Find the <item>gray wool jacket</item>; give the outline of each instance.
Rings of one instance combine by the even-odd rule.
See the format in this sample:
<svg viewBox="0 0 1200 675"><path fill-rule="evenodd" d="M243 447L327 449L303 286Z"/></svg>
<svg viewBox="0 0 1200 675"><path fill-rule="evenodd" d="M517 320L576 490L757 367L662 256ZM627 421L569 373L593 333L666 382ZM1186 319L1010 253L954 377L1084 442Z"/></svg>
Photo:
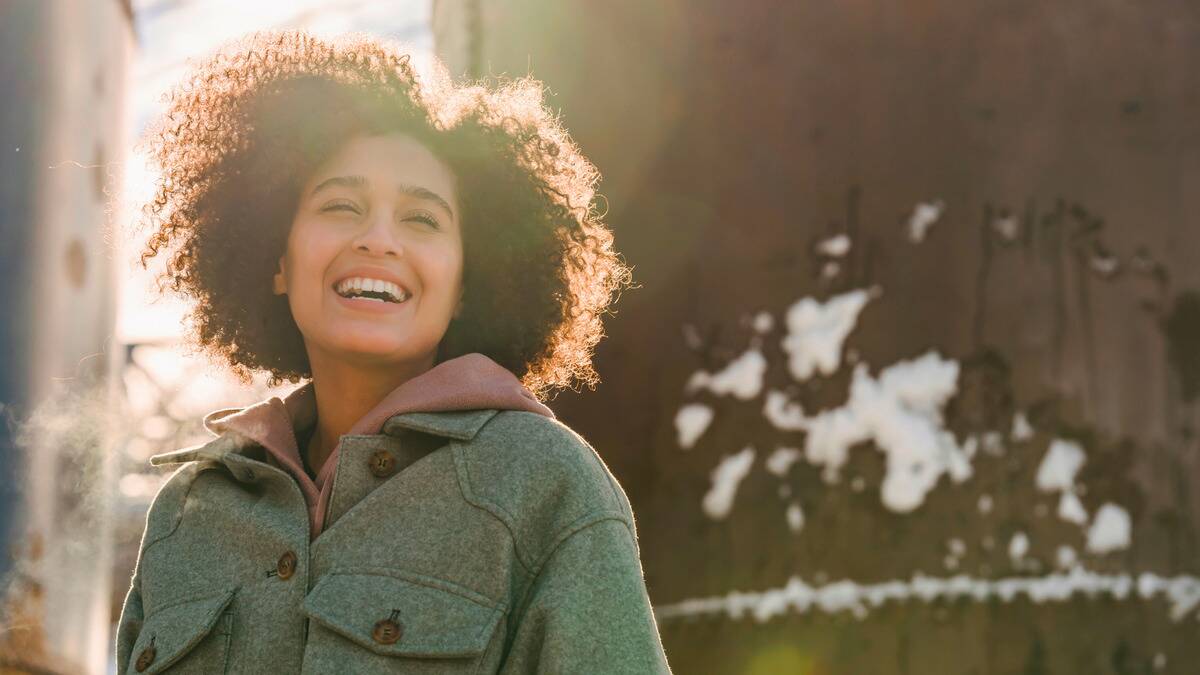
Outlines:
<svg viewBox="0 0 1200 675"><path fill-rule="evenodd" d="M153 465L179 465L150 507L136 567L117 631L117 673L670 673L643 580L634 517L625 493L599 456L583 438L555 419L525 411L484 409L403 413L387 419L379 433L343 436L320 536L311 537L308 505L295 477L271 460L262 446L231 432L203 445L154 457Z"/></svg>

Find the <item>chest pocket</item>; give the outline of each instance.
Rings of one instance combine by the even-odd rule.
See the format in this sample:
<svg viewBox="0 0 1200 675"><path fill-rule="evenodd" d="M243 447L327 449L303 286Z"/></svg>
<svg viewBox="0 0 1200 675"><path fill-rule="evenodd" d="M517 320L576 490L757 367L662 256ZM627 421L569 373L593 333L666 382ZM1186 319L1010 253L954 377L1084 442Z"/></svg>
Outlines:
<svg viewBox="0 0 1200 675"><path fill-rule="evenodd" d="M305 657L305 672L395 673L400 672L476 673L487 658L506 606L465 588L439 579L390 570L334 570L322 577L306 599L304 609L311 621Z"/></svg>
<svg viewBox="0 0 1200 675"><path fill-rule="evenodd" d="M124 672L128 675L152 675L165 672L175 675L195 675L226 672L230 635L232 627L232 612L229 606L234 594L233 589L214 595L172 604L157 610L145 619Z"/></svg>

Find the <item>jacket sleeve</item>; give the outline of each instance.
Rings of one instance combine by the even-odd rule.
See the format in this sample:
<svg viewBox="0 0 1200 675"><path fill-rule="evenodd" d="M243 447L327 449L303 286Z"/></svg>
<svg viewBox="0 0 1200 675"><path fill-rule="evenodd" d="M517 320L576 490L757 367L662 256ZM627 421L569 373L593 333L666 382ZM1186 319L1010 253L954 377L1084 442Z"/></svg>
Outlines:
<svg viewBox="0 0 1200 675"><path fill-rule="evenodd" d="M140 587L140 574L135 570L122 610L116 633L116 668L115 672L120 673L125 671L129 663L133 646L141 630L144 617Z"/></svg>
<svg viewBox="0 0 1200 675"><path fill-rule="evenodd" d="M518 624L501 673L670 673L645 586L634 531L623 519L613 516L599 518L571 532L559 542L531 583L524 606L519 608Z"/></svg>

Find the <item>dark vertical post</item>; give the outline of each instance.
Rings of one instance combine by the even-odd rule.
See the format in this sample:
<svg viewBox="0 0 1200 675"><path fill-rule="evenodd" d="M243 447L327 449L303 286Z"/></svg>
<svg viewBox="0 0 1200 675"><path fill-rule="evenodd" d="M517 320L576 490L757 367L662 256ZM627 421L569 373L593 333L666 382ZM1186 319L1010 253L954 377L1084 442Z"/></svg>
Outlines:
<svg viewBox="0 0 1200 675"><path fill-rule="evenodd" d="M42 135L39 111L46 98L43 84L46 80L41 53L43 49L47 4L33 0L14 0L0 5L0 86L4 99L0 106L0 408L5 422L0 427L0 543L0 575L6 575L11 561L10 540L16 500L17 477L23 463L15 444L13 423L27 411L30 338L32 251L37 193L33 160L37 156Z"/></svg>

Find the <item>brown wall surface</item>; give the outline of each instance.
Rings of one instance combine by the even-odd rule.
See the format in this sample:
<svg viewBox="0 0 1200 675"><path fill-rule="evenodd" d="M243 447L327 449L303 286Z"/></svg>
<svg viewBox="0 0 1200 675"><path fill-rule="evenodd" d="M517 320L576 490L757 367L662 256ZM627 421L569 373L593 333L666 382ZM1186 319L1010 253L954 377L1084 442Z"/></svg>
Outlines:
<svg viewBox="0 0 1200 675"><path fill-rule="evenodd" d="M623 296L595 358L603 382L595 392L560 395L551 405L592 443L625 486L637 513L646 577L672 665L679 672L962 673L1189 673L1200 650L1194 639L1200 568L1197 433L1200 409L1200 4L1177 2L796 2L438 0L433 15L439 50L455 73L540 77L577 141L603 172L609 221L641 287ZM728 593L785 589L793 576L828 593L896 580L910 585L915 575L968 578L980 599L893 601L857 612L791 605L760 620L731 616ZM868 294L832 371L796 376L783 345L790 334L820 342L821 327L789 326L789 310L804 297L820 307L857 290ZM863 439L853 442L835 481L815 454L773 472L767 459L779 447L811 448L815 428L775 424L764 411L773 391L800 405L810 423L821 411L846 410ZM948 435L969 466L968 477L944 472L905 509L885 500L885 481L911 480L886 462L906 453L901 422ZM863 393L889 369L902 379L924 354L954 372L952 397L921 400L928 377L887 399L889 416L875 418ZM1037 475L1054 447L1079 447L1085 456L1068 489L1038 488ZM749 446L754 454L725 514L711 514L717 467ZM689 450L677 440L676 414L692 403L708 407L713 419ZM1001 597L1004 577L1066 590L1062 598ZM697 372L736 374L744 394L688 384ZM1129 542L1103 546L1115 512L1130 516ZM911 230L922 209L939 212L920 238ZM1084 508L1082 520L1059 515L1070 494ZM850 245L845 254L826 248L838 234ZM852 384L856 367L867 377L857 399ZM788 525L788 508L803 513L803 526Z"/></svg>

